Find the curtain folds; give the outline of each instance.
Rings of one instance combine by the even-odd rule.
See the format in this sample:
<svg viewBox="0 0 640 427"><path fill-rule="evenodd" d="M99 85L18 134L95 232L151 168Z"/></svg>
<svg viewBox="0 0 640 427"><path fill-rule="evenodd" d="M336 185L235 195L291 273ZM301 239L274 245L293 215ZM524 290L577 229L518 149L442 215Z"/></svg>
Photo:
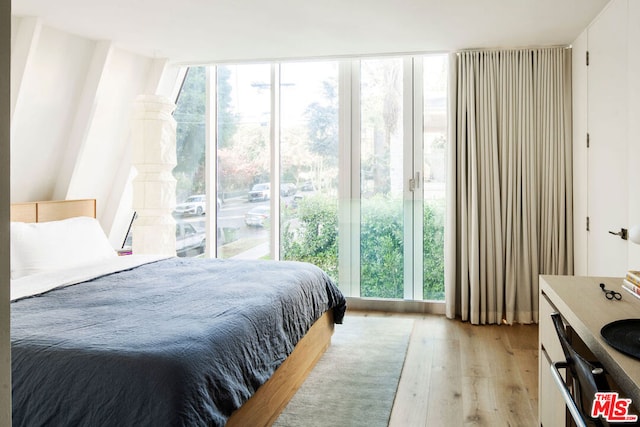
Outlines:
<svg viewBox="0 0 640 427"><path fill-rule="evenodd" d="M538 274L573 274L571 96L571 50L562 48L497 51L464 51L457 55L455 126L450 152L450 164L455 171L450 176L449 223L456 232L448 242L451 256L447 266L446 301L447 316L461 318L474 324L513 323L532 323L538 320Z"/></svg>

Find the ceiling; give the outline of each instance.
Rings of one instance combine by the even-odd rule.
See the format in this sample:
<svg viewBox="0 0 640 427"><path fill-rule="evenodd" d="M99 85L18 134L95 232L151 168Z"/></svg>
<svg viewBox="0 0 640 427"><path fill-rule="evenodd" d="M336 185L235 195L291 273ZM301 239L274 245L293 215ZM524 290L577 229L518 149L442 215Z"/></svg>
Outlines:
<svg viewBox="0 0 640 427"><path fill-rule="evenodd" d="M46 25L95 40L112 40L116 46L152 57L167 58L176 63L230 62L269 59L331 57L375 54L457 50L466 48L546 46L570 44L610 0L324 0L320 1L292 0L12 0L12 14L19 16L37 16Z"/></svg>

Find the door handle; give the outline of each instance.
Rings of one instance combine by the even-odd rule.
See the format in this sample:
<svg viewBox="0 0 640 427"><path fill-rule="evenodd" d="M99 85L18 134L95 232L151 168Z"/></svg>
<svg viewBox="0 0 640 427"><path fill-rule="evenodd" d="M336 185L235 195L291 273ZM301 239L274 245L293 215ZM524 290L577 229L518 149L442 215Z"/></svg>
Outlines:
<svg viewBox="0 0 640 427"><path fill-rule="evenodd" d="M609 231L609 234L616 235L620 236L621 239L626 240L628 239L628 230L624 228L621 228L619 232L617 232Z"/></svg>
<svg viewBox="0 0 640 427"><path fill-rule="evenodd" d="M586 427L586 424L576 403L572 395L558 369L567 369L569 365L565 362L556 362L551 364L550 367L552 376L562 396L569 411L577 426L582 427Z"/></svg>
<svg viewBox="0 0 640 427"><path fill-rule="evenodd" d="M409 191L414 191L420 187L420 172L416 172L413 178L409 180Z"/></svg>

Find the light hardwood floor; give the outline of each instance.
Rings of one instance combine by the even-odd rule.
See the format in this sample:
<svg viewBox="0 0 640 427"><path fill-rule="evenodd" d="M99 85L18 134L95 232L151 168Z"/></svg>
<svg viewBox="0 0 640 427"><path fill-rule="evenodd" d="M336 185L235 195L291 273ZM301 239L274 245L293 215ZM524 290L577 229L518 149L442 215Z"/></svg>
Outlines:
<svg viewBox="0 0 640 427"><path fill-rule="evenodd" d="M425 426L539 426L537 416L538 384L538 325L510 325L475 326L438 315L420 315L386 314L392 316L409 316L415 319L414 325L389 425L393 427ZM372 313L360 313L364 315L381 315Z"/></svg>

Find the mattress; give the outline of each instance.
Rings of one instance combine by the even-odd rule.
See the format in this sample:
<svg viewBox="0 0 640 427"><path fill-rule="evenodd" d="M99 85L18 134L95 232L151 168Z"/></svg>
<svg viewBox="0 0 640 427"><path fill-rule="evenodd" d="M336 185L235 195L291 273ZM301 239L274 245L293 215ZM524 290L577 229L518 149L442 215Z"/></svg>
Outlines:
<svg viewBox="0 0 640 427"><path fill-rule="evenodd" d="M333 310L335 323L341 323L345 309L344 297L324 272L311 264L297 262L171 258L147 262L76 283L67 281L52 289L15 299L11 305L13 426L49 425L64 426L164 426L221 425L272 375L315 321L327 310Z"/></svg>

